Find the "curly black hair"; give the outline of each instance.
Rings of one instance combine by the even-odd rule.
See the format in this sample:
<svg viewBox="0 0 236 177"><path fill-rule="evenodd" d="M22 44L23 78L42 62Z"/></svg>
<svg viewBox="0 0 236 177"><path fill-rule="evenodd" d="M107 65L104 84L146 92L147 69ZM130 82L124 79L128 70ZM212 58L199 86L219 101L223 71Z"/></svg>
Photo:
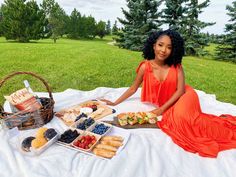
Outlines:
<svg viewBox="0 0 236 177"><path fill-rule="evenodd" d="M155 55L154 51L153 46L156 42L159 37L165 35L169 36L171 40L172 44L172 50L170 56L165 60L165 64L169 65L169 66L173 65L176 66L177 64L181 64L182 60L182 58L185 52L184 49L184 41L183 39L178 32L177 32L173 30L169 29L167 30L155 32L152 32L149 36L144 45L143 52L142 56L143 54L144 59L151 60L155 59Z"/></svg>

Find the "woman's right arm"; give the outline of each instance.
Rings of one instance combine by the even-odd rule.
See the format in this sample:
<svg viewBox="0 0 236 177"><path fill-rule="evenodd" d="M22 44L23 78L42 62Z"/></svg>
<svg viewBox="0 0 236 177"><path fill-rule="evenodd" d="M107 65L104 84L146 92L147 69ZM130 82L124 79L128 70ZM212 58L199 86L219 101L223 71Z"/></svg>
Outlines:
<svg viewBox="0 0 236 177"><path fill-rule="evenodd" d="M132 85L114 102L108 101L110 100L102 99L101 100L101 101L106 102L107 106L108 105L114 106L117 105L125 100L134 94L137 90L141 84L143 80L143 77L145 69L145 63L143 63L140 67L137 74L135 79Z"/></svg>

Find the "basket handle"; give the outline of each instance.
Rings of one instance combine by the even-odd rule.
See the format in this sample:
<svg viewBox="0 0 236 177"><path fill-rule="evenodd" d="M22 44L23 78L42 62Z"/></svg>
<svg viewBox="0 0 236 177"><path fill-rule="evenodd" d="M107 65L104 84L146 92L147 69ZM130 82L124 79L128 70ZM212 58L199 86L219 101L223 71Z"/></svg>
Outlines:
<svg viewBox="0 0 236 177"><path fill-rule="evenodd" d="M21 72L14 72L10 74L4 78L0 81L0 89L2 86L6 81L14 76L18 75L22 75L24 74L33 76L41 81L42 81L46 88L49 94L49 96L53 101L52 93L50 88L46 81L41 77L40 76L35 74L31 72L25 72L19 71ZM0 106L0 112L1 110L1 104Z"/></svg>

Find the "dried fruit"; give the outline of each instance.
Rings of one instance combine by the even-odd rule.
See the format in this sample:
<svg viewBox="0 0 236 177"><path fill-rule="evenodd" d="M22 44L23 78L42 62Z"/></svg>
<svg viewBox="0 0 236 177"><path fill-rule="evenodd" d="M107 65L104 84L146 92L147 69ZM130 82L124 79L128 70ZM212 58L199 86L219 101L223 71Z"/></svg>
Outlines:
<svg viewBox="0 0 236 177"><path fill-rule="evenodd" d="M49 129L47 129L44 133L45 140L46 138L48 141L57 135L57 131L56 133L55 129L51 128Z"/></svg>
<svg viewBox="0 0 236 177"><path fill-rule="evenodd" d="M30 150L31 145L32 141L36 138L31 136L26 138L22 141L21 147L24 151L29 152Z"/></svg>

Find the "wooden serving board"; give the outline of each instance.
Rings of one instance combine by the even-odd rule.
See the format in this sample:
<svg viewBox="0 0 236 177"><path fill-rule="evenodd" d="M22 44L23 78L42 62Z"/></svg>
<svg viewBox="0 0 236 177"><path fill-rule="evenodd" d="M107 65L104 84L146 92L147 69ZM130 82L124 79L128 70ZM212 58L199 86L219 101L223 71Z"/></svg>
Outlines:
<svg viewBox="0 0 236 177"><path fill-rule="evenodd" d="M158 124L147 124L149 123L141 124L137 124L139 123L132 125L130 125L128 124L124 126L121 126L118 121L118 118L116 117L115 116L113 121L104 121L102 122L108 123L121 128L127 129L131 129L144 128L160 128L156 125Z"/></svg>
<svg viewBox="0 0 236 177"><path fill-rule="evenodd" d="M82 107L86 107L86 105L90 105L94 104L97 105L97 109L102 108L104 108L104 111L100 114L97 115L93 118L96 120L98 120L102 118L115 112L116 111L106 105L96 100L91 100L84 102L77 105L75 105L71 107L61 110L54 115L56 116L62 120L67 126L71 126L74 122L66 122L63 118L64 114L69 110L76 108L80 109ZM74 113L79 115L81 113L78 111ZM89 115L88 116L89 118Z"/></svg>

